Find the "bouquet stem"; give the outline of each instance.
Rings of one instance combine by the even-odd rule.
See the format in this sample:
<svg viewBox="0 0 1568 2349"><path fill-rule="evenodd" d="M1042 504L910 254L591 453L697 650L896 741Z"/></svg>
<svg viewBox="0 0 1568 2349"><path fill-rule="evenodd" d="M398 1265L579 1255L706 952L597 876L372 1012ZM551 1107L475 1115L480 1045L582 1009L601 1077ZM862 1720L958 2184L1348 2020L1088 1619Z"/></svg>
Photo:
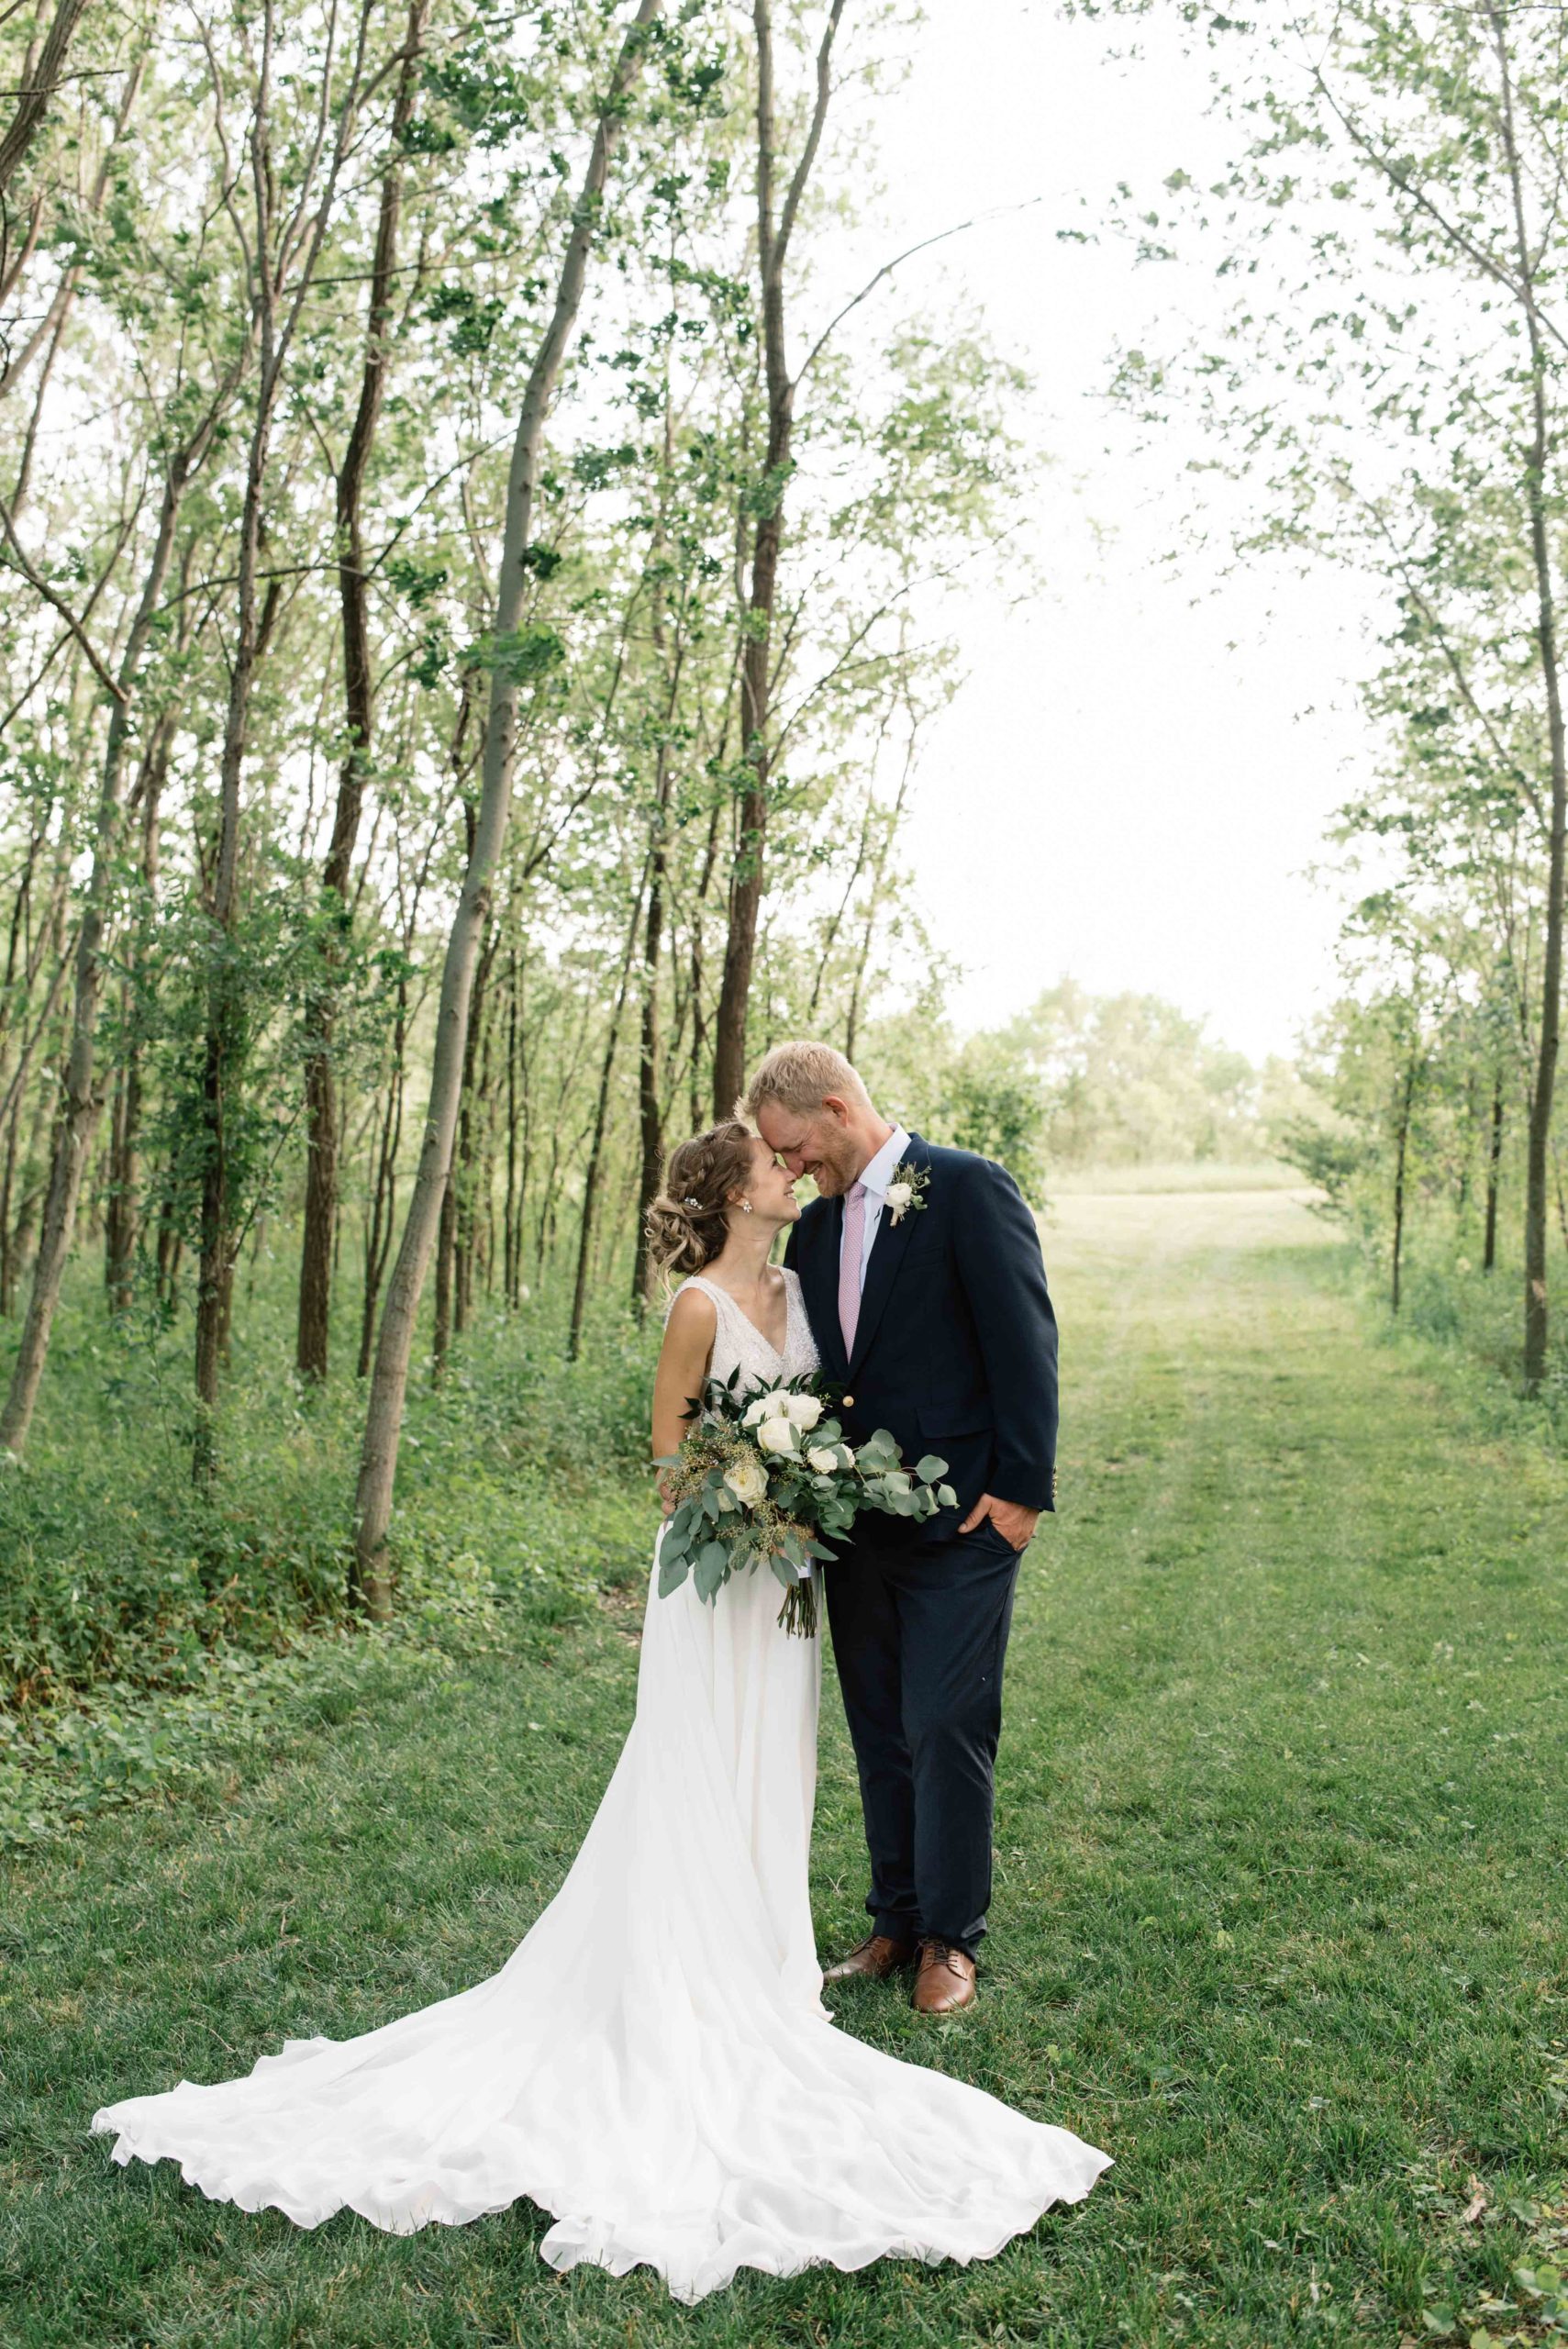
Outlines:
<svg viewBox="0 0 1568 2349"><path fill-rule="evenodd" d="M817 1575L813 1573L794 1582L785 1594L776 1620L781 1627L791 1635L806 1638L814 1637L817 1625L817 1611L816 1593Z"/></svg>

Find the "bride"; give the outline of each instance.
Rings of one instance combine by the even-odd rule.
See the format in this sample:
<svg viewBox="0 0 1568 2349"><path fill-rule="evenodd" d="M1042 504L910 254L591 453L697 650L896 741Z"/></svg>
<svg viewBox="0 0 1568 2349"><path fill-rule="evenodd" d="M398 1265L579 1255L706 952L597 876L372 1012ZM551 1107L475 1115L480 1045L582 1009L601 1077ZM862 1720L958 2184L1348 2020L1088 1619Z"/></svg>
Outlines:
<svg viewBox="0 0 1568 2349"><path fill-rule="evenodd" d="M490 1979L356 2038L289 2040L239 2079L129 2098L95 2112L93 2131L116 2133L115 2160L174 2158L186 2183L250 2211L272 2205L309 2229L346 2207L393 2233L466 2221L528 2198L554 2216L539 2249L557 2270L590 2261L618 2276L647 2263L685 2303L728 2283L741 2266L784 2277L818 2262L853 2270L886 2254L965 2261L991 2256L1053 2203L1084 2197L1108 2156L941 2073L878 2053L835 2029L822 2002L807 1892L820 1647L778 1627L779 1586L762 1571L738 1575L708 1604L688 1580L664 1599L650 1583L633 1725L602 1803L561 1891L504 1965ZM768 1264L776 1234L799 1214L789 1176L745 1126L726 1122L676 1149L650 1226L658 1257L684 1280L669 1314L655 1389L653 1452L673 1452L708 1372L771 1385L817 1366L795 1275Z"/></svg>

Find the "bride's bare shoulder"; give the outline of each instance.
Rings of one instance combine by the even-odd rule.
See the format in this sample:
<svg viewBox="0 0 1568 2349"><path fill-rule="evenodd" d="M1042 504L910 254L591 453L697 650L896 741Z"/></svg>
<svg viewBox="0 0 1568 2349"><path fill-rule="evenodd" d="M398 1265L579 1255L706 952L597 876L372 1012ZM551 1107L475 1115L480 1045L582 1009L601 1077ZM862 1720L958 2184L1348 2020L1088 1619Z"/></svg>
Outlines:
<svg viewBox="0 0 1568 2349"><path fill-rule="evenodd" d="M714 1299L706 1289L689 1280L676 1290L667 1309L665 1319L666 1333L679 1341L700 1340L710 1343L717 1329L717 1314Z"/></svg>

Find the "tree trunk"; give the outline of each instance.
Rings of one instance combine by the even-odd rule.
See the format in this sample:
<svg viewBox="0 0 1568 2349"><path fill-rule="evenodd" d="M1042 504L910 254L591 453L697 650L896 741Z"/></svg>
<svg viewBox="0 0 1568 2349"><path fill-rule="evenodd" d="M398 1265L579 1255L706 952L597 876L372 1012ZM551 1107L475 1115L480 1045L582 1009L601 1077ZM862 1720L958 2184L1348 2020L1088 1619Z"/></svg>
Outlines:
<svg viewBox="0 0 1568 2349"><path fill-rule="evenodd" d="M1492 1102L1485 1191L1485 1208L1483 1265L1484 1273L1492 1273L1496 1264L1500 1162L1502 1150L1504 1106L1500 1072L1495 1078Z"/></svg>
<svg viewBox="0 0 1568 2349"><path fill-rule="evenodd" d="M1401 1302L1402 1257L1406 1214L1406 1186L1407 1149L1416 1078L1416 1064L1413 1058L1407 1067L1397 1115L1393 1220L1391 1284L1391 1310L1397 1315Z"/></svg>
<svg viewBox="0 0 1568 2349"><path fill-rule="evenodd" d="M375 1163L370 1221L366 1238L361 1321L356 1375L362 1380L370 1371L375 1323L375 1309L389 1252L395 1200L395 1164L401 1139L408 1006L406 978L400 974L393 1037L393 1063L384 1113L381 1123Z"/></svg>
<svg viewBox="0 0 1568 2349"><path fill-rule="evenodd" d="M23 1188L12 1229L9 1254L13 1265L18 1273L27 1263L32 1244L33 1229L47 1182L47 1170L39 1163L49 1138L50 1123L48 1095L41 1090L35 1103L22 1155ZM23 1106L18 1099L18 1114Z"/></svg>
<svg viewBox="0 0 1568 2349"><path fill-rule="evenodd" d="M210 1482L217 1469L215 1422L233 1268L228 1135L229 1088L238 1052L241 1015L239 981L230 961L238 910L241 786L259 632L256 596L261 494L265 479L276 375L258 397L240 529L239 610L220 770L218 841L206 912L213 928L200 1104L203 1141L199 1216L200 1245L196 1288L195 1372L196 1422L193 1450L193 1477L199 1486Z"/></svg>
<svg viewBox="0 0 1568 2349"><path fill-rule="evenodd" d="M520 1218L518 1180L517 1119L517 1038L518 1018L517 960L515 947L507 952L506 1070L506 1186L503 1216L503 1297L507 1308L515 1310L518 1302L517 1228Z"/></svg>
<svg viewBox="0 0 1568 2349"><path fill-rule="evenodd" d="M666 673L665 702L655 760L654 796L651 813L647 894L642 944L642 975L639 1069L640 1166L634 1214L635 1244L632 1291L633 1311L641 1315L649 1302L650 1265L645 1218L661 1185L664 1154L664 1134L660 1077L659 973L664 925L672 780L670 737L678 702L684 651L684 625L671 656L666 653L667 629L662 590L655 586L651 634ZM664 419L664 479L667 484L672 456L672 417L666 380ZM654 555L662 555L665 530L662 520Z"/></svg>
<svg viewBox="0 0 1568 2349"><path fill-rule="evenodd" d="M183 1251L183 1241L165 1217L160 1226L158 1254L158 1270L161 1299L171 1316L177 1312L179 1302L179 1278Z"/></svg>
<svg viewBox="0 0 1568 2349"><path fill-rule="evenodd" d="M453 1328L462 1336L471 1323L474 1262L480 1236L480 1203L488 1168L487 1122L481 1115L488 1096L489 1045L488 984L496 948L497 932L492 924L482 944L472 1002L455 1154L454 1177L449 1187L454 1197Z"/></svg>
<svg viewBox="0 0 1568 2349"><path fill-rule="evenodd" d="M523 1281L523 1262L526 1244L528 1205L531 1194L535 1149L534 1073L530 1064L526 999L519 987L517 1010L517 1113L521 1127L517 1168L511 1304L517 1310L528 1293Z"/></svg>
<svg viewBox="0 0 1568 2349"><path fill-rule="evenodd" d="M295 1364L303 1380L318 1385L328 1377L332 1267L339 1198L339 1112L333 1060L335 994L349 913L349 883L371 763L373 696L362 521L363 488L384 402L401 204L403 144L420 85L421 55L431 0L410 0L382 184L358 409L335 487L347 749L339 774L333 828L322 874L324 910L319 982L306 1052L306 1176L298 1296Z"/></svg>
<svg viewBox="0 0 1568 2349"><path fill-rule="evenodd" d="M373 0L361 0L360 41L339 110L330 164L320 190L286 312L280 323L278 308L284 284L273 277L278 185L271 141L271 79L274 64L274 26L271 6L264 11L262 51L250 138L254 229L253 292L261 354L239 527L237 607L220 769L218 840L206 906L213 930L201 1100L203 1135L195 1339L195 1420L192 1475L202 1486L216 1474L216 1410L230 1316L234 1241L228 1123L231 1086L238 1077L244 1023L244 987L231 952L238 913L242 783L255 674L277 603L280 582L271 582L262 612L257 605L263 503L275 415L293 334L316 273L350 139L364 59L363 33ZM315 162L298 194L298 212L305 214Z"/></svg>
<svg viewBox="0 0 1568 2349"><path fill-rule="evenodd" d="M747 778L740 798L723 978L715 1025L713 1108L716 1120L730 1116L744 1087L747 1018L762 892L770 780L770 714L772 629L783 528L784 490L791 463L795 384L788 373L784 346L784 273L788 245L820 139L829 97L832 48L846 0L833 0L817 61L817 94L806 140L775 227L774 173L776 163L772 0L752 0L758 63L757 145L758 240L768 414L766 455L753 542L751 585L741 665L741 763Z"/></svg>
<svg viewBox="0 0 1568 2349"><path fill-rule="evenodd" d="M575 1360L579 1354L591 1274L595 1210L608 1119L609 1100L619 1033L642 909L642 891L638 888L621 963L617 991L610 1020L595 1105L595 1113L585 1172L576 1271L567 1351L569 1360Z"/></svg>
<svg viewBox="0 0 1568 2349"><path fill-rule="evenodd" d="M915 770L917 729L912 709L910 734L897 793L887 814L881 840L873 854L865 913L853 974L846 1019L844 1053L852 1064L856 1049L877 916L893 845L896 838Z"/></svg>
<svg viewBox="0 0 1568 2349"><path fill-rule="evenodd" d="M455 1185L450 1178L443 1188L438 1227L435 1264L434 1308L430 1372L431 1385L439 1386L450 1346L452 1321L453 1265L455 1250Z"/></svg>
<svg viewBox="0 0 1568 2349"><path fill-rule="evenodd" d="M640 1168L635 1216L636 1244L632 1287L633 1310L642 1313L649 1300L650 1264L646 1220L649 1209L661 1186L664 1156L664 1132L661 1094L658 976L663 919L663 903L667 854L662 829L668 803L668 778L666 774L655 813L656 839L651 860L642 951L643 974L639 1074Z"/></svg>
<svg viewBox="0 0 1568 2349"><path fill-rule="evenodd" d="M691 1002L692 1033L688 1079L688 1099L691 1131L695 1135L703 1127L703 1060L708 1045L708 1029L703 1000L705 973L703 924L708 894L717 859L719 808L717 800L711 812L704 861L690 920L688 991Z"/></svg>
<svg viewBox="0 0 1568 2349"><path fill-rule="evenodd" d="M50 30L20 95L17 109L0 141L0 197L25 158L62 76L71 42L88 0L58 0Z"/></svg>
<svg viewBox="0 0 1568 2349"><path fill-rule="evenodd" d="M106 1188L106 1285L111 1311L128 1312L133 1297L133 1271L139 1235L139 1144L142 1104L142 1041L134 1011L129 1019L114 1112ZM167 780L176 729L172 711L161 713L147 749L139 785L141 798L141 877L149 917L154 918L161 852L161 797ZM136 981L127 980L128 1008Z"/></svg>
<svg viewBox="0 0 1568 2349"><path fill-rule="evenodd" d="M24 374L39 348L49 345L45 372L50 370L79 288L81 265L73 263L63 273L49 307L29 334L0 361L0 397L4 397ZM88 208L95 216L102 211L113 172L115 152L125 134L141 91L150 43L150 35L129 71L88 200ZM0 305L8 304L31 259L45 210L40 196L35 196L30 211L28 231L13 263L0 269ZM25 455L18 477L18 487L25 490L28 459ZM37 429L36 417L28 448Z"/></svg>
<svg viewBox="0 0 1568 2349"><path fill-rule="evenodd" d="M437 1240L434 1333L431 1367L432 1384L439 1384L454 1335L462 1335L468 1322L471 1288L473 1227L472 1196L473 1145L474 1063L484 1024L485 985L495 945L487 941L481 948L471 1003L451 1169L443 1192Z"/></svg>
<svg viewBox="0 0 1568 2349"><path fill-rule="evenodd" d="M627 100L640 65L648 28L659 15L662 0L641 0L623 44L597 126L584 184L574 211L552 317L525 389L510 464L494 636L497 651L492 673L479 820L444 963L424 1139L415 1185L382 1319L358 1480L352 1594L376 1620L391 1616L391 1589L387 1542L402 1418L417 1309L450 1165L475 960L508 818L519 699L518 681L503 654L517 636L528 586L524 559L530 540L537 475L545 421L577 316L612 152L618 142Z"/></svg>
<svg viewBox="0 0 1568 2349"><path fill-rule="evenodd" d="M35 971L33 956L27 936L32 907L35 873L50 824L48 807L34 818L12 905L4 982L0 989L0 1081L6 1077L14 1001L17 1005L17 1017L24 1031ZM0 1170L0 1318L10 1319L14 1302L14 1276L10 1252L10 1199L14 1178L22 1094L33 1044L24 1032L20 1041L18 1069L6 1085L0 1119L6 1138Z"/></svg>
<svg viewBox="0 0 1568 2349"><path fill-rule="evenodd" d="M82 1171L104 1100L95 1052L106 921L119 850L123 786L136 680L153 629L172 557L177 518L193 467L208 443L217 417L216 406L195 439L176 453L166 473L154 548L118 672L119 696L111 707L100 785L93 859L77 941L71 1039L51 1154L49 1184L28 1305L5 1409L0 1416L0 1450L19 1457L25 1448L48 1353L61 1286L74 1229Z"/></svg>
<svg viewBox="0 0 1568 2349"><path fill-rule="evenodd" d="M15 1307L16 1271L12 1250L11 1198L15 1181L22 1099L18 1094L7 1120L3 1166L0 1170L0 1318L10 1319Z"/></svg>
<svg viewBox="0 0 1568 2349"><path fill-rule="evenodd" d="M1546 1374L1549 1334L1547 1264L1549 1154L1560 1043L1562 988L1565 845L1568 841L1568 754L1559 669L1551 524L1547 513L1546 470L1555 437L1548 417L1546 333L1538 301L1537 276L1540 259L1527 228L1523 176L1515 137L1512 74L1506 26L1496 0L1487 2L1500 66L1503 132L1514 217L1519 299L1526 327L1530 366L1532 432L1524 470L1537 596L1537 634L1546 707L1551 782L1547 833L1548 863L1540 1036L1529 1104L1525 1215L1524 1383L1527 1392L1538 1392Z"/></svg>

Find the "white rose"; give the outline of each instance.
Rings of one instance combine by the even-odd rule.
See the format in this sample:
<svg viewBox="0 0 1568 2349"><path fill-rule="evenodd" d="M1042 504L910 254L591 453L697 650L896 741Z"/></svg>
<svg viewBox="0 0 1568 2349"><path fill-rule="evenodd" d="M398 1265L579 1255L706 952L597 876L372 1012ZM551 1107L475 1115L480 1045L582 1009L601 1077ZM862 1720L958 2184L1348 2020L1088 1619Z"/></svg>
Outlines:
<svg viewBox="0 0 1568 2349"><path fill-rule="evenodd" d="M806 1453L807 1463L817 1474L825 1475L832 1474L838 1466L838 1455L830 1447L812 1447Z"/></svg>
<svg viewBox="0 0 1568 2349"><path fill-rule="evenodd" d="M840 1452L842 1462L846 1468L852 1468L856 1461L856 1453L853 1448L845 1444L840 1446Z"/></svg>
<svg viewBox="0 0 1568 2349"><path fill-rule="evenodd" d="M913 1186L908 1181L890 1183L884 1194L886 1204L895 1213L902 1213L909 1205L914 1196Z"/></svg>
<svg viewBox="0 0 1568 2349"><path fill-rule="evenodd" d="M773 1414L773 1398L770 1396L760 1396L749 1404L743 1415L743 1425L749 1428L756 1427L764 1419Z"/></svg>
<svg viewBox="0 0 1568 2349"><path fill-rule="evenodd" d="M795 1394L785 1398L785 1413L794 1425L803 1431L809 1431L817 1424L823 1415L823 1406L818 1397L806 1394Z"/></svg>
<svg viewBox="0 0 1568 2349"><path fill-rule="evenodd" d="M764 1419L759 1427L757 1439L760 1446L764 1452L782 1454L794 1453L796 1449L795 1430L788 1419L781 1417Z"/></svg>
<svg viewBox="0 0 1568 2349"><path fill-rule="evenodd" d="M766 1472L760 1462L750 1458L737 1463L725 1472L723 1482L742 1506L749 1508L755 1508L765 1496L767 1485Z"/></svg>

